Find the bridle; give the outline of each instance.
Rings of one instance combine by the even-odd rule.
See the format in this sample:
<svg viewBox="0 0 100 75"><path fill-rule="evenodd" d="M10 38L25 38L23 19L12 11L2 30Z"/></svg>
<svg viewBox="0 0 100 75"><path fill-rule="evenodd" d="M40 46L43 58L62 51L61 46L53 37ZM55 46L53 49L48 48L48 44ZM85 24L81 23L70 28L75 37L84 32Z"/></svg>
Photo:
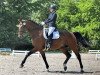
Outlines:
<svg viewBox="0 0 100 75"><path fill-rule="evenodd" d="M18 33L18 35L22 35L24 32L24 30L20 28L23 26L26 26L26 22L22 20L23 21L18 21L20 22L19 25L16 26L19 28Z"/></svg>

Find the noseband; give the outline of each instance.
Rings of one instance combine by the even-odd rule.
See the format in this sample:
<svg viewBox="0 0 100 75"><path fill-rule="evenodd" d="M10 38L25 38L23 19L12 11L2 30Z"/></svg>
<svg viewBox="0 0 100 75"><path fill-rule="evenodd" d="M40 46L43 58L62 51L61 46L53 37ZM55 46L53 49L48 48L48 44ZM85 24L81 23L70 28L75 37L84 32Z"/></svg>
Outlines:
<svg viewBox="0 0 100 75"><path fill-rule="evenodd" d="M21 27L26 25L25 21L24 19L24 23L22 20L22 24L20 24L16 27L20 27L21 25ZM25 31L21 29L20 31L19 29L19 32L23 32Z"/></svg>

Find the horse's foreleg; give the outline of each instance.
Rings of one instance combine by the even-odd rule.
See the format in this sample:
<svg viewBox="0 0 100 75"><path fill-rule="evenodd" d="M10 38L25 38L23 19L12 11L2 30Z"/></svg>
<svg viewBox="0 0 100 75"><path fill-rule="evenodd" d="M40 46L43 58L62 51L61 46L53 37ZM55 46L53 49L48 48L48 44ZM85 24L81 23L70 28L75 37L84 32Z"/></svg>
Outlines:
<svg viewBox="0 0 100 75"><path fill-rule="evenodd" d="M20 66L21 69L24 65L24 63L25 63L27 58L32 54L36 52L36 51L31 50L31 51L27 53L27 54L23 60Z"/></svg>
<svg viewBox="0 0 100 75"><path fill-rule="evenodd" d="M49 66L47 61L46 58L44 51L40 51L41 54L46 66L47 71L49 71Z"/></svg>

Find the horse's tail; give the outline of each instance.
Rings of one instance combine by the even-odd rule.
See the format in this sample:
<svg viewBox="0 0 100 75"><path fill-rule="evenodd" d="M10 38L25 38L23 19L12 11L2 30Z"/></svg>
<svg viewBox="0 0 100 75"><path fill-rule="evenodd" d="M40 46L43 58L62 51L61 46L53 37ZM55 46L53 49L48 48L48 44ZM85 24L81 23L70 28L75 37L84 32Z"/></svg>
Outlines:
<svg viewBox="0 0 100 75"><path fill-rule="evenodd" d="M84 37L78 32L73 32L73 33L75 36L78 42L79 42L83 45L81 46L88 48L86 47L90 47L89 43L88 43Z"/></svg>

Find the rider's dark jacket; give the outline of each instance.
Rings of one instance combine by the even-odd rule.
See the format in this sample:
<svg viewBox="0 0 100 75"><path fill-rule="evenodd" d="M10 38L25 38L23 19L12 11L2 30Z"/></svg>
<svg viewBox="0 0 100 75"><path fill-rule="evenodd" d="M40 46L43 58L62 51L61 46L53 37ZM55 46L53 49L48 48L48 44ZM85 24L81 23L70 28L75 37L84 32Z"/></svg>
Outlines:
<svg viewBox="0 0 100 75"><path fill-rule="evenodd" d="M49 18L45 20L45 24L46 24L50 27L56 27L56 23L57 15L55 12L51 12L48 17Z"/></svg>

